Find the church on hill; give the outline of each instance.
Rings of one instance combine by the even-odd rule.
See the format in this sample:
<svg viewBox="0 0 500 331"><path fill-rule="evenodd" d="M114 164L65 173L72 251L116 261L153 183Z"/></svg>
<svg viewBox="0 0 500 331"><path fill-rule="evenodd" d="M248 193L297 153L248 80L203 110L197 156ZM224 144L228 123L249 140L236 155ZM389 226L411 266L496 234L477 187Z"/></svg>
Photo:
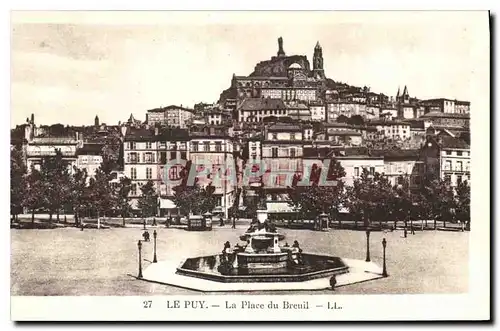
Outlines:
<svg viewBox="0 0 500 331"><path fill-rule="evenodd" d="M233 111L237 112L238 106L242 104L244 100L253 99L280 99L287 103L299 103L308 104L322 99L326 83L326 78L324 73L322 47L318 41L314 49L312 69L310 63L305 55L286 55L284 48L283 40L280 36L278 39L278 48L277 55L268 60L259 62L255 67L253 72L247 76L241 76L233 75L230 88L222 92L219 103L227 107L228 104L232 105Z"/></svg>

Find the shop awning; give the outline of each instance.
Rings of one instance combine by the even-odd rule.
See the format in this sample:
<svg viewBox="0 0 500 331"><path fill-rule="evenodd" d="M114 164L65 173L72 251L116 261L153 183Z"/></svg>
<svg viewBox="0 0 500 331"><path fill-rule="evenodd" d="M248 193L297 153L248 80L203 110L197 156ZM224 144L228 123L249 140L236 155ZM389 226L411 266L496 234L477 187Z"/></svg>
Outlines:
<svg viewBox="0 0 500 331"><path fill-rule="evenodd" d="M267 211L270 213L288 213L295 212L294 207L290 206L288 202L284 201L282 202L272 202L266 203Z"/></svg>
<svg viewBox="0 0 500 331"><path fill-rule="evenodd" d="M160 198L160 209L176 209L177 207L173 201L169 199L166 199Z"/></svg>

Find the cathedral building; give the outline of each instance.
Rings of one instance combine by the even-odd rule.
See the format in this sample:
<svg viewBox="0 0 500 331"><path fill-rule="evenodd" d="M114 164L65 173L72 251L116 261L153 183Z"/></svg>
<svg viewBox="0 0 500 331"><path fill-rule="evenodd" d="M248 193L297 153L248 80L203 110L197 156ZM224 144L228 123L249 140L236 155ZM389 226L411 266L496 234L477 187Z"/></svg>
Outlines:
<svg viewBox="0 0 500 331"><path fill-rule="evenodd" d="M236 98L237 109L243 109L239 106L243 104L245 100L258 98L265 99L280 99L285 102L290 102L294 103L298 102L307 104L321 100L326 80L324 72L323 61L322 48L318 41L314 49L313 62L312 71L307 56L299 55L287 56L284 50L283 43L281 36L278 40L278 49L277 56L273 56L270 60L259 62L255 67L254 71L249 76L239 76L233 75L230 88L222 93L218 103L225 104L229 101L232 102ZM248 118L248 115L239 113L235 117L239 119ZM265 112L267 109L251 109L257 112L261 111Z"/></svg>

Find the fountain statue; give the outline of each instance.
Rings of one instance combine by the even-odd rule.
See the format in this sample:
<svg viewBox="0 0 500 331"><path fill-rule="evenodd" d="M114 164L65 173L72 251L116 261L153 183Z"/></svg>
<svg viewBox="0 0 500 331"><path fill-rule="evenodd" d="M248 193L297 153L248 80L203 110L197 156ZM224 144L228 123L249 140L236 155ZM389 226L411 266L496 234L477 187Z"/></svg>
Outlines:
<svg viewBox="0 0 500 331"><path fill-rule="evenodd" d="M232 248L230 242L225 241L221 254L187 259L177 270L177 274L223 282L292 282L309 280L348 272L348 268L338 257L309 253L304 253L296 239L291 246L287 243L280 245L280 241L284 239L284 235L280 234L273 222L268 219L265 197L261 190L259 197L257 216L252 221L246 232L239 237L243 244L236 243Z"/></svg>

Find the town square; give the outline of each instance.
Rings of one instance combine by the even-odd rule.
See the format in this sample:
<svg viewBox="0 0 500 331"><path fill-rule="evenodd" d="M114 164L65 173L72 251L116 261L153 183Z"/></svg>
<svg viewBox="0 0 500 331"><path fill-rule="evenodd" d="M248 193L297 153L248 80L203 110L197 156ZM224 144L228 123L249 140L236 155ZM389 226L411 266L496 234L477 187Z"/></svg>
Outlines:
<svg viewBox="0 0 500 331"><path fill-rule="evenodd" d="M79 23L32 23L19 18L12 26L12 117L10 131L10 291L19 309L30 298L120 298L115 310L131 297L141 298L142 310L152 309L151 302L173 309L225 310L236 319L237 311L260 312L274 309L295 314L320 308L341 315L344 306L352 320L354 310L342 298L381 298L379 309L409 316L432 305L413 306L410 301L455 296L462 300L484 283L476 277L485 275L487 256L472 247L488 243L487 194L482 185L489 180L488 163L477 164L489 146L475 137L487 131L473 127L487 120L484 98L478 98L478 77L487 77L470 45L480 49L482 30L459 13L449 14L450 20L433 20L408 14L408 21L392 13L379 20L375 14L331 14L336 20L311 12L307 23L297 24L295 14L261 15L269 24L260 25L241 13L179 13L160 13L160 23L123 24ZM392 298L409 302L385 306ZM213 21L214 17L228 20L227 25ZM265 304L259 297L272 296ZM73 310L71 302L61 309Z"/></svg>

